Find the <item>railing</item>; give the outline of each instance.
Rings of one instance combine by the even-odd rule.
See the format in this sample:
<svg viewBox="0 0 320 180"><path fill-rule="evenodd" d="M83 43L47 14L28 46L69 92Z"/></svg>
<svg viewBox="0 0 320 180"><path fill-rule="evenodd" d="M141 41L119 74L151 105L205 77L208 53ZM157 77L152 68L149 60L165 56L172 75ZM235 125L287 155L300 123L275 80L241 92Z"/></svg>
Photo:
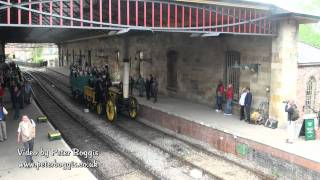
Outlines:
<svg viewBox="0 0 320 180"><path fill-rule="evenodd" d="M265 35L275 35L275 19L270 10L266 10L250 8L225 6L216 4L191 3L171 1L135 0L33 0L0 0L0 26L9 27L36 27L92 29L102 29L119 31L118 33L125 33L131 30L161 31L168 32L181 32L206 34L206 36L216 36L222 33Z"/></svg>

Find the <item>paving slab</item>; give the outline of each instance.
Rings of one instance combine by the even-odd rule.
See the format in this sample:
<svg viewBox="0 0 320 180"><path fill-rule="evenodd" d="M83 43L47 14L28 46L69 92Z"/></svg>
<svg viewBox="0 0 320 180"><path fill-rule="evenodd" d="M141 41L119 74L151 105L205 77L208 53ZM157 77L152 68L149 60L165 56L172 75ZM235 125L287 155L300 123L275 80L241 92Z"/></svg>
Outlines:
<svg viewBox="0 0 320 180"><path fill-rule="evenodd" d="M302 121L298 121L296 127L296 139L295 143L291 144L286 143L287 135L287 130L284 128L271 129L260 125L252 125L239 120L239 116L235 115L229 116L225 116L221 113L216 112L210 107L180 99L160 95L156 104L151 101L148 101L144 98L137 97L139 103L148 107L177 116L190 121L195 122L208 127L219 130L223 132L233 134L234 136L248 139L273 147L302 157L316 162L320 163L320 153L315 153L320 151L320 140L305 141L303 138L298 138L299 131L302 125ZM68 76L69 74L69 69L65 67L57 67L51 69Z"/></svg>
<svg viewBox="0 0 320 180"><path fill-rule="evenodd" d="M45 162L53 163L55 162L61 163L61 167L55 168L39 168L39 171L35 168L30 168L20 167L25 161L25 157L18 154L18 149L23 149L23 144L17 144L17 131L19 120L13 120L13 110L9 101L9 95L7 91L4 103L9 113L6 119L8 138L5 142L0 142L0 179L9 180L25 179L44 180L42 179L51 180L69 180L73 179L82 180L94 180L97 178L86 168L73 168L69 169L67 165L73 162L76 163L81 163L81 160L76 156L71 155L69 156L52 156L52 154L55 150L59 150L67 152L72 152L71 148L66 143L63 139L54 141L48 141L48 131L55 129L48 123L43 123L37 124L34 151L40 153L32 158L36 163ZM39 116L43 115L37 106L34 101L29 105L25 106L20 112L21 116L25 114L34 120ZM47 157L40 154L42 150L51 154Z"/></svg>

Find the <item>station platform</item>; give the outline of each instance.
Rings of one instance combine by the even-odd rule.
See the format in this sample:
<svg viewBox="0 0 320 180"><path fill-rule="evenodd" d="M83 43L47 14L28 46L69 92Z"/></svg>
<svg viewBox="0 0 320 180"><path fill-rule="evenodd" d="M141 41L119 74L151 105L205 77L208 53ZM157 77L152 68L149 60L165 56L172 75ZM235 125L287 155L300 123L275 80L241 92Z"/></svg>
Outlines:
<svg viewBox="0 0 320 180"><path fill-rule="evenodd" d="M13 120L14 112L10 101L9 92L6 92L4 104L9 114L6 118L7 132L8 139L4 142L0 142L0 179L8 180L27 179L41 180L45 179L50 180L55 180L59 179L68 180L74 179L81 180L94 180L97 178L86 168L74 168L68 169L68 163L74 162L75 163L81 163L81 160L76 156L52 156L52 153L56 150L61 150L71 152L71 149L62 138L62 140L48 141L48 131L54 129L50 123L44 123L36 124L36 135L34 147L34 151L39 153L38 155L33 157L35 164L42 162L54 163L58 167L39 167L39 170L35 167L24 167L23 165L26 161L24 156L18 154L18 149L23 149L23 143L17 143L17 130L20 120ZM36 118L43 115L43 114L33 100L30 105L27 105L20 111L20 115L27 115L36 122ZM48 157L45 155L41 155L41 151L51 153Z"/></svg>
<svg viewBox="0 0 320 180"><path fill-rule="evenodd" d="M206 143L215 148L224 152L233 154L237 156L257 162L258 164L271 169L278 168L294 170L301 169L296 172L306 173L310 170L315 173L312 177L318 176L320 172L320 140L306 141L298 136L299 131L303 123L298 121L296 129L297 138L293 144L286 143L287 135L287 130L284 128L271 129L260 125L255 125L240 121L238 115L226 116L221 113L215 112L214 109L204 105L193 103L185 100L159 95L157 103L153 103L153 101L138 97L135 93L140 105L139 116L142 121L153 126L165 128L177 134L181 134ZM70 72L68 68L61 67L50 69L68 76Z"/></svg>

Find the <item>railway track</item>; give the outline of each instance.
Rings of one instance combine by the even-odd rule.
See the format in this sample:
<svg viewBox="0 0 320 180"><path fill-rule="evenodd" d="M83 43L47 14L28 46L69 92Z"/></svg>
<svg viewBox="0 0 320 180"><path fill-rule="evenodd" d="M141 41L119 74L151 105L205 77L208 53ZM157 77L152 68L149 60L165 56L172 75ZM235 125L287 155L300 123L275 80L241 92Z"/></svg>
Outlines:
<svg viewBox="0 0 320 180"><path fill-rule="evenodd" d="M93 152L93 150L99 153L99 155L92 158L89 158L85 156L80 156L83 162L91 163L98 162L98 167L89 169L95 174L98 179L126 179L131 178L146 179L155 179L152 175L148 173L144 170L143 171L129 160L123 157L120 153L116 152L101 139L87 129L76 120L70 114L66 109L62 108L46 90L39 84L34 82L32 85L33 87L35 97L37 102L39 106L49 119L52 124L62 133L64 139L72 148L76 148L83 152ZM109 162L112 162L112 166L110 166Z"/></svg>
<svg viewBox="0 0 320 180"><path fill-rule="evenodd" d="M141 167L152 173L154 177L161 179L182 179L186 180L191 179L195 179L190 175L190 171L194 170L195 167L180 160L167 153L156 147L152 146L144 141L140 139L135 138L120 130L120 129L109 123L107 123L96 118L91 114L87 114L88 117L85 118L81 116L76 117L78 121L89 129L95 134L102 138L106 144L112 146L112 149L120 153ZM56 86L52 86L53 82L48 82L48 79L44 74L32 72L32 74L40 79L42 77L45 82L48 89L52 88L56 89ZM204 172L200 179L222 179L215 176ZM64 101L65 109L73 105L68 105ZM75 112L74 116L78 115L83 112ZM57 96L56 99L60 99ZM85 123L85 119L87 120Z"/></svg>
<svg viewBox="0 0 320 180"><path fill-rule="evenodd" d="M132 136L144 141L149 144L156 147L169 154L192 167L200 170L206 174L210 174L214 177L221 179L274 179L273 177L258 171L233 162L211 153L188 142L183 141L172 136L150 127L145 125L138 121L133 121L125 116L119 116L120 120L114 123L119 129L129 134ZM51 78L46 77L46 79L57 86L59 86L58 89L67 95L70 96L70 92L68 88L68 84L64 78L67 76L57 73L59 72L54 72L55 75L56 73L59 77L53 75L49 77ZM63 83L59 84L55 84L59 82L58 81Z"/></svg>

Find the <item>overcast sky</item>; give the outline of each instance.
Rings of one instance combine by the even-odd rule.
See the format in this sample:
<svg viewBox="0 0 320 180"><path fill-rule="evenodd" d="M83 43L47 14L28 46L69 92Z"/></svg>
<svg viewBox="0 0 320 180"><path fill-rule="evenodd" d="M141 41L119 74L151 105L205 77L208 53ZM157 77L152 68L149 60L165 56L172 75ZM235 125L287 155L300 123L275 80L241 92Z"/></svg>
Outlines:
<svg viewBox="0 0 320 180"><path fill-rule="evenodd" d="M252 1L265 3L274 4L278 6L287 10L298 12L309 13L316 14L320 15L320 8L318 11L310 12L304 12L302 8L301 10L301 4L308 4L311 2L308 0L249 0L247 1Z"/></svg>

